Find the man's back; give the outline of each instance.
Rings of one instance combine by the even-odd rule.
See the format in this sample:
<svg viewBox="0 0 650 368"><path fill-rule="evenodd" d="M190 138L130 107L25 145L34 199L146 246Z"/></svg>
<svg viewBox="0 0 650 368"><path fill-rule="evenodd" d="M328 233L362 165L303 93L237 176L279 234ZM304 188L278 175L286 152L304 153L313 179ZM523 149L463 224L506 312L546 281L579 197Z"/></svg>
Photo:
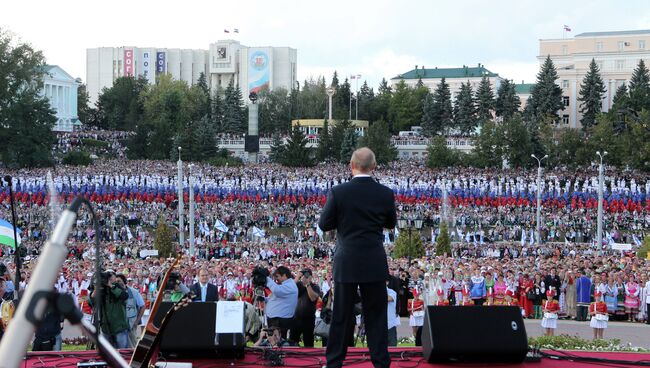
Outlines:
<svg viewBox="0 0 650 368"><path fill-rule="evenodd" d="M388 275L388 269L386 255L383 246L383 228L393 228L396 223L396 215L393 191L378 183L370 177L364 176L354 178L349 182L333 187L330 192L330 196L320 218L319 227L325 231L337 229L337 245L333 261L334 280L340 282L364 282L385 281Z"/></svg>

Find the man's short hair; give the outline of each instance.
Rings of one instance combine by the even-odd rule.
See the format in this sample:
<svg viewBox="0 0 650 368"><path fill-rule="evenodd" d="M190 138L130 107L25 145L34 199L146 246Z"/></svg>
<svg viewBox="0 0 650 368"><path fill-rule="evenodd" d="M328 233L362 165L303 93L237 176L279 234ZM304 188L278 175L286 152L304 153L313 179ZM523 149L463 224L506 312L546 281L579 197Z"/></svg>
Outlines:
<svg viewBox="0 0 650 368"><path fill-rule="evenodd" d="M375 155L373 151L366 147L362 147L354 151L351 158L351 162L354 163L355 168L363 172L368 172L374 169L376 165L376 160Z"/></svg>
<svg viewBox="0 0 650 368"><path fill-rule="evenodd" d="M285 276L288 278L293 278L291 271L286 267L284 266L280 266L275 270L274 275L280 275Z"/></svg>
<svg viewBox="0 0 650 368"><path fill-rule="evenodd" d="M125 275L120 273L115 276L119 278L124 282L122 283L126 284L127 282L127 280Z"/></svg>

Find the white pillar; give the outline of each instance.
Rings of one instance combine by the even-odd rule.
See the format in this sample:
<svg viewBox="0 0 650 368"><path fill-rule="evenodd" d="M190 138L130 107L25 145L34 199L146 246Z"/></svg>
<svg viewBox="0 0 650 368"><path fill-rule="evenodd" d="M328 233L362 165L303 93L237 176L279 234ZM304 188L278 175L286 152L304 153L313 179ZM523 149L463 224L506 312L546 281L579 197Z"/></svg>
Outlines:
<svg viewBox="0 0 650 368"><path fill-rule="evenodd" d="M569 124L571 128L577 128L578 121L577 117L578 111L577 107L578 103L577 98L577 80L575 76L570 82L571 83L570 98L569 97L570 105L570 120Z"/></svg>
<svg viewBox="0 0 650 368"><path fill-rule="evenodd" d="M181 146L178 149L179 154L179 158L177 162L177 167L178 171L177 174L178 196L178 204L179 234L179 243L181 246L181 250L184 245L184 232L183 211L184 207L183 190L183 164L181 158Z"/></svg>
<svg viewBox="0 0 650 368"><path fill-rule="evenodd" d="M194 232L195 220L195 213L194 190L193 188L194 184L194 179L192 169L194 165L190 165L189 168L189 224L190 228L189 229L190 251L190 255L195 255L195 236Z"/></svg>

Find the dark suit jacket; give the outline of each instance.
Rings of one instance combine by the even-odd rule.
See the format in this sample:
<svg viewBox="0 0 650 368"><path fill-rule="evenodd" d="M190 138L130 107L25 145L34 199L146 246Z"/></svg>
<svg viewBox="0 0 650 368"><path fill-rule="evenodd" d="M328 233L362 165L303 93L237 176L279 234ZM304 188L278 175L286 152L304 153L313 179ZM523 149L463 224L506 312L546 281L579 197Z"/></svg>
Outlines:
<svg viewBox="0 0 650 368"><path fill-rule="evenodd" d="M206 302L214 302L218 301L218 291L216 286L208 282L206 293ZM195 302L201 302L201 290L200 283L196 283L192 285L190 290L195 296L193 300Z"/></svg>
<svg viewBox="0 0 650 368"><path fill-rule="evenodd" d="M348 182L334 187L330 190L326 204L322 211L318 226L324 231L337 230L337 243L333 258L333 277L335 282L374 282L387 280L388 270L387 260L383 245L383 228L394 228L397 222L394 195L392 190L378 183L372 177L357 177Z"/></svg>

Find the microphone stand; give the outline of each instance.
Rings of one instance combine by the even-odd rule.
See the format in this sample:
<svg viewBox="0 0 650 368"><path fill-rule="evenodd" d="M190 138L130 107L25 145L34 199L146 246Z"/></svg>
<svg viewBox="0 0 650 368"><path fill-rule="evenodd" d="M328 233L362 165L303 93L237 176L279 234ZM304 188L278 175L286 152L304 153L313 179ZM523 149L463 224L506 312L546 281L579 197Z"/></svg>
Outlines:
<svg viewBox="0 0 650 368"><path fill-rule="evenodd" d="M20 274L21 264L20 251L18 243L17 233L16 229L17 227L15 210L14 199L12 184L12 177L8 175L3 179L8 183L10 198L10 203L12 218L14 241L15 276L14 295L14 300L19 300L19 295L20 281L21 279Z"/></svg>

